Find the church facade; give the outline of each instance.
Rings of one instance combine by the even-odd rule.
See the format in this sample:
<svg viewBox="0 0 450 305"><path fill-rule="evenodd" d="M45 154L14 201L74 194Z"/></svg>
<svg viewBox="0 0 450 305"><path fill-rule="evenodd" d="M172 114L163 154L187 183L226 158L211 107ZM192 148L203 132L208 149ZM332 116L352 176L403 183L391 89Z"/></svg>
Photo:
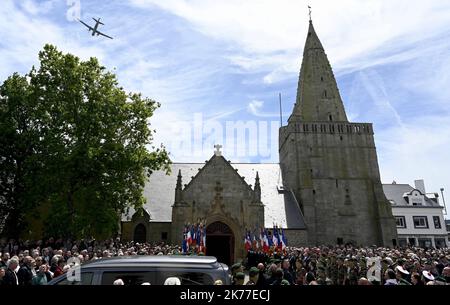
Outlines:
<svg viewBox="0 0 450 305"><path fill-rule="evenodd" d="M228 264L245 255L243 241L246 230L258 230L263 227L270 229L275 224L284 229L289 244L294 246L351 243L361 245L396 245L396 226L390 204L383 193L378 164L372 123L352 123L348 121L334 75L323 47L310 20L299 79L296 103L287 125L279 129L279 164L258 164L232 163L227 161L218 149L211 158L203 164L189 163L173 163L171 176L161 172L153 173L143 191L148 203L139 211L130 211L122 216L122 238L126 240L181 242L183 228L186 223L206 222L207 254L216 256Z"/></svg>

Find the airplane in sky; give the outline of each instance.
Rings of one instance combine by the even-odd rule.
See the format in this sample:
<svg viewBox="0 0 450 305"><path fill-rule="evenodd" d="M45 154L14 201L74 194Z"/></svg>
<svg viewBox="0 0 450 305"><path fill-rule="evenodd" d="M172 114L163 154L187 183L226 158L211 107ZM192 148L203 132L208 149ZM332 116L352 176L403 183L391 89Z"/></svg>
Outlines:
<svg viewBox="0 0 450 305"><path fill-rule="evenodd" d="M81 20L78 19L78 21L79 21L88 28L88 31L92 31L92 36L98 35L97 36L101 35L111 39L113 39L113 38L99 31L98 30L99 24L103 25L105 24L100 21L100 17L99 19L92 18L96 23L94 27L92 27Z"/></svg>

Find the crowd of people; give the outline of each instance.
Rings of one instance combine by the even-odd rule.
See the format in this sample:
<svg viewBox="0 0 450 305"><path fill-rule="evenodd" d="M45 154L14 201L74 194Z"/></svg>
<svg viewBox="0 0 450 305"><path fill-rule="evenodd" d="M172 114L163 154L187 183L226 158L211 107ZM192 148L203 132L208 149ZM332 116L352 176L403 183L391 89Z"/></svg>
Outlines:
<svg viewBox="0 0 450 305"><path fill-rule="evenodd" d="M29 241L17 241L13 239L7 240L0 240L0 285L45 285L54 278L66 272L75 264L83 264L89 261L104 258L118 256L141 255L175 255L180 254L182 248L162 243L139 243L135 242L121 243L119 239L112 239L105 241L98 241L94 239L76 241L50 238L47 240L42 240L33 242Z"/></svg>
<svg viewBox="0 0 450 305"><path fill-rule="evenodd" d="M275 251L269 254L259 251L250 250L243 264L239 263L232 266L233 284L243 284L244 266L249 272L249 279L247 284L262 287L274 285L450 285L450 249L427 249L412 247L406 248L354 247L350 245L329 247L306 247L300 248L288 247L283 251Z"/></svg>
<svg viewBox="0 0 450 305"><path fill-rule="evenodd" d="M287 247L283 250L276 250L268 252L249 250L245 260L231 266L232 280L233 285L253 285L266 288L273 285L450 285L450 249L427 249L412 247L406 248L354 247L350 245L328 247ZM50 238L51 239L32 242L28 241L0 240L0 285L45 285L52 279L68 271L73 264L83 264L89 261L109 257L135 255L183 255L181 246L162 243L139 243L135 242L121 243L119 239L111 239L106 241L86 240L75 241Z"/></svg>

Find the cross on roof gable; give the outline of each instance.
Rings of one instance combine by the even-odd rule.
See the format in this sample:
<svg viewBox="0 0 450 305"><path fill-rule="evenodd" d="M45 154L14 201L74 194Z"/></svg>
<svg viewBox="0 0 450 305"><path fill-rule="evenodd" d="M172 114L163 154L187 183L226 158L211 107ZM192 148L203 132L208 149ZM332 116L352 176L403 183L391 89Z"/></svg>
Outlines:
<svg viewBox="0 0 450 305"><path fill-rule="evenodd" d="M192 185L198 177L202 175L211 165L212 164L217 161L223 164L225 168L229 168L236 176L244 185L249 191L253 191L253 190L249 184L245 181L244 177L240 176L236 169L230 164L230 162L225 159L222 155L218 155L215 153L198 172L195 176L193 176L189 183L185 186L184 191L191 187ZM222 186L219 187L222 188Z"/></svg>

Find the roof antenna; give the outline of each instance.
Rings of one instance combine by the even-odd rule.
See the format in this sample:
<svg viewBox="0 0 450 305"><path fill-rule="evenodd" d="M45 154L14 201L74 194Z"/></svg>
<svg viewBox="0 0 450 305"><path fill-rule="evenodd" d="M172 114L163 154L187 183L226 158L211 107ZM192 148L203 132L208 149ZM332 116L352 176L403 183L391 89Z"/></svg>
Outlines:
<svg viewBox="0 0 450 305"><path fill-rule="evenodd" d="M309 13L309 21L311 22L312 21L311 12L311 6L308 5Z"/></svg>

